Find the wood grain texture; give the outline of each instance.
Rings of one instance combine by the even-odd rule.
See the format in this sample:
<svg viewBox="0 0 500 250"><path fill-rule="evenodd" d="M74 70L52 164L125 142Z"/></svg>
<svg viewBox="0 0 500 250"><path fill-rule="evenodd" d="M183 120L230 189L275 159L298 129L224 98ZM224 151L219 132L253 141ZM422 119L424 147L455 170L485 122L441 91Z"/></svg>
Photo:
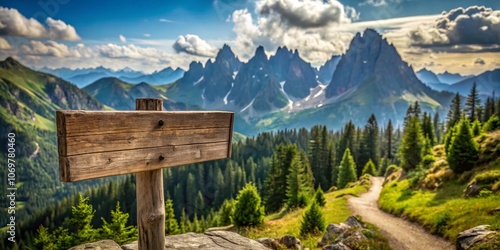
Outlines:
<svg viewBox="0 0 500 250"><path fill-rule="evenodd" d="M108 152L67 156L60 156L59 159L61 165L61 180L67 182L79 181L88 179L147 171L188 164L201 162L218 159L227 158L228 146L228 142L211 143L188 145L159 147L133 150Z"/></svg>
<svg viewBox="0 0 500 250"><path fill-rule="evenodd" d="M136 186L137 208L138 242L138 250L160 250L164 249L165 243L165 211L163 183L163 173L161 169L157 169L151 171L141 172L136 174ZM136 110L163 110L163 99L136 99ZM121 158L116 159L121 160Z"/></svg>
<svg viewBox="0 0 500 250"><path fill-rule="evenodd" d="M57 131L59 136L65 136L63 137L90 135L123 133L150 132L156 130L201 129L212 128L228 128L230 125L230 120L233 113L229 112L213 111L184 111L180 112L160 111L57 111L56 114L58 127ZM164 125L159 127L159 120L163 121Z"/></svg>

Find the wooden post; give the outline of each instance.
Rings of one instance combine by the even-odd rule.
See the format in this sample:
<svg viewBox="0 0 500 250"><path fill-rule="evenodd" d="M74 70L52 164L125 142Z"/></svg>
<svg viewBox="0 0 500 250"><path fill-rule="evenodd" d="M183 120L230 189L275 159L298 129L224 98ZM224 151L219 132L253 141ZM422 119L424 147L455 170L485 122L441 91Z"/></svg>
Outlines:
<svg viewBox="0 0 500 250"><path fill-rule="evenodd" d="M164 249L165 243L165 209L162 168L155 170L136 173L137 224L139 236L138 239L138 250L160 250ZM156 99L142 98L140 99L136 99L136 110L142 110L163 111L163 99ZM159 124L161 127L163 124Z"/></svg>

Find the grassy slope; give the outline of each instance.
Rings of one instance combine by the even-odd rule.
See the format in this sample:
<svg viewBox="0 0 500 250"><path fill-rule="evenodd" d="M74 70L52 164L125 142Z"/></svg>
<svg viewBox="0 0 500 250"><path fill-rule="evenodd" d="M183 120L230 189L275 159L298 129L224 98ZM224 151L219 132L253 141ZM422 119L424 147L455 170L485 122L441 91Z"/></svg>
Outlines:
<svg viewBox="0 0 500 250"><path fill-rule="evenodd" d="M446 180L435 190L411 188L411 180L394 181L386 184L382 191L379 203L382 209L391 213L404 217L421 224L431 232L442 236L454 242L459 232L479 225L488 224L495 228L500 228L500 213L492 214L488 212L500 206L500 193L485 195L484 197L464 198L463 193L469 182L481 174L493 173L500 170L500 160L497 150L494 158L471 171L460 175L446 174L448 168L442 148L438 145L435 150L437 160L431 168L426 172L427 176L419 181L420 186L425 185L432 179ZM484 149L496 144L493 148L499 149L500 131L488 135L479 148ZM500 178L495 182L500 184ZM491 146L484 142L492 143Z"/></svg>
<svg viewBox="0 0 500 250"><path fill-rule="evenodd" d="M300 236L300 226L302 218L306 208L302 208L288 213L279 213L266 216L264 225L246 230L237 232L247 237L255 239L265 237L277 238L286 235L292 235L300 239L301 239L303 245L312 249L316 249L317 242L323 235L310 235L306 237ZM325 224L344 222L352 214L347 205L347 198L345 195L351 195L358 196L360 193L368 191L368 187L364 186L357 186L350 188L324 194L327 201L326 205L322 209L325 219Z"/></svg>

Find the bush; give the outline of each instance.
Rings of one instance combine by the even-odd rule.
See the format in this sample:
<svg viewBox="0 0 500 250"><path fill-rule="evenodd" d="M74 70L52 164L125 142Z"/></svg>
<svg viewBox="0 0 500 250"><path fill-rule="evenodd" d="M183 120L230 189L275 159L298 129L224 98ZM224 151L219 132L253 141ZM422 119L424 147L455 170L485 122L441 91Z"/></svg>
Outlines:
<svg viewBox="0 0 500 250"><path fill-rule="evenodd" d="M436 160L434 156L432 155L425 155L422 162L423 166L427 168L431 166Z"/></svg>
<svg viewBox="0 0 500 250"><path fill-rule="evenodd" d="M399 167L395 165L390 165L387 169L384 175L384 177L387 177L393 173L399 170Z"/></svg>
<svg viewBox="0 0 500 250"><path fill-rule="evenodd" d="M263 223L264 217L264 208L261 204L261 198L257 192L256 188L253 184L249 183L244 186L239 192L236 199L235 207L233 217L233 223L237 226L253 226L258 225Z"/></svg>
<svg viewBox="0 0 500 250"><path fill-rule="evenodd" d="M304 215L301 223L300 234L304 236L308 234L317 234L322 232L325 228L325 222L323 214L319 206L315 200L314 199L311 205Z"/></svg>

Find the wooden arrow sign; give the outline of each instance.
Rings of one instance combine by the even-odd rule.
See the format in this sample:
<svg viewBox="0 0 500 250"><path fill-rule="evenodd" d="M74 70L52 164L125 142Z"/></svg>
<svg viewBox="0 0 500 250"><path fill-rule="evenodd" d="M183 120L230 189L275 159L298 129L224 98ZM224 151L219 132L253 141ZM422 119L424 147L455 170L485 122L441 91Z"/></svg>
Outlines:
<svg viewBox="0 0 500 250"><path fill-rule="evenodd" d="M234 113L229 112L197 111L178 112L156 111L56 111L57 124L60 177L63 182L70 182L115 175L134 173L230 157L231 149Z"/></svg>

